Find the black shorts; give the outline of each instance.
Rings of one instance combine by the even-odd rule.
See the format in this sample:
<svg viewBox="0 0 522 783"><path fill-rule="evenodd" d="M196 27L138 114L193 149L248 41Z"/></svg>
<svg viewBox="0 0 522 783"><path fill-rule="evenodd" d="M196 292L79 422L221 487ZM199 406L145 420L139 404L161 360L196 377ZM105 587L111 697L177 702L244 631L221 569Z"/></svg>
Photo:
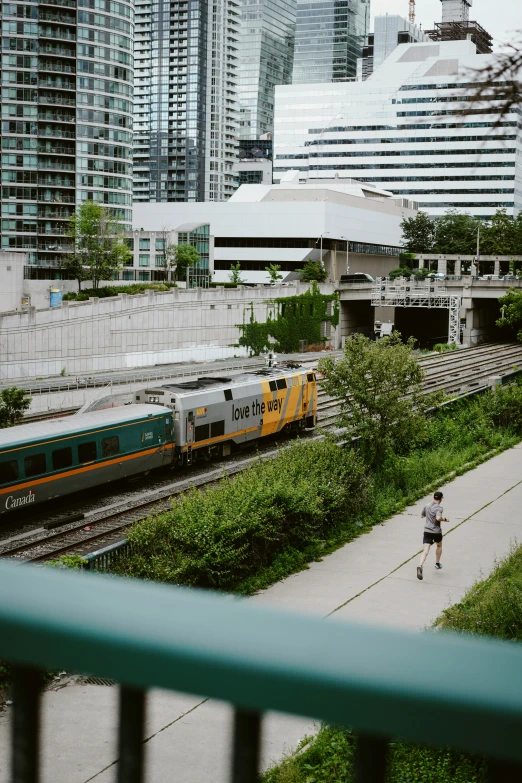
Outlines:
<svg viewBox="0 0 522 783"><path fill-rule="evenodd" d="M440 543L443 537L441 533L431 533L424 530L423 539L423 543L431 545L435 543Z"/></svg>

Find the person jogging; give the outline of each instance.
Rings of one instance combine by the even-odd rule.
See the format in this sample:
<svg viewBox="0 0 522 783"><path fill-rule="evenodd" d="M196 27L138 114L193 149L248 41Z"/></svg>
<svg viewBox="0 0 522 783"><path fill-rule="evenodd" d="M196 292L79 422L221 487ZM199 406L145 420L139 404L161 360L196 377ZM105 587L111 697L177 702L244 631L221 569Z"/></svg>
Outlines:
<svg viewBox="0 0 522 783"><path fill-rule="evenodd" d="M417 568L417 579L423 580L423 565L429 553L432 544L436 543L436 559L435 568L439 570L442 568L440 561L442 553L442 537L441 522L450 522L450 520L443 517L443 507L440 505L443 498L443 493L439 491L434 493L434 498L433 502L426 505L421 514L421 518L425 519L423 539L424 549L421 555L420 564Z"/></svg>

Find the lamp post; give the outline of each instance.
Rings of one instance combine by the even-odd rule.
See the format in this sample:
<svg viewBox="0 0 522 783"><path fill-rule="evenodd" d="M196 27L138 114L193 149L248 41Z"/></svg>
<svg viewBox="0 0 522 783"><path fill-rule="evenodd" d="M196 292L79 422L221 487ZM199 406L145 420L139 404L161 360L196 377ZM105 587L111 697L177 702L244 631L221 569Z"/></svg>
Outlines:
<svg viewBox="0 0 522 783"><path fill-rule="evenodd" d="M343 240L346 240L347 247L346 252L346 274L349 274L349 252L348 248L349 246L347 237L342 235L340 238Z"/></svg>
<svg viewBox="0 0 522 783"><path fill-rule="evenodd" d="M479 276L480 254L480 222L477 228L477 235L476 258L475 265L476 269L476 275L477 279Z"/></svg>

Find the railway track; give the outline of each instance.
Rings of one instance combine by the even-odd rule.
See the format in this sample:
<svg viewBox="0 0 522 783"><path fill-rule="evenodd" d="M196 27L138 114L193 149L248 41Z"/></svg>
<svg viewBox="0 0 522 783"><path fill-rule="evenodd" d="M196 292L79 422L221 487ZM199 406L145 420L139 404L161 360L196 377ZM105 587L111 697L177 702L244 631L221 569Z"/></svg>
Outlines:
<svg viewBox="0 0 522 783"><path fill-rule="evenodd" d="M194 487L202 488L217 483L224 473L235 475L259 459L257 454L253 456L236 456L231 460L221 463L200 475L180 479L160 488L147 491L138 498L111 504L84 514L80 520L64 521L51 531L37 529L0 542L0 557L12 558L26 562L41 562L59 557L67 553L89 554L95 548L106 546L125 537L125 533L131 525L145 518L153 511L161 511L170 505L171 499ZM438 356L427 356L420 359L425 375L424 386L427 392L442 390L449 395L465 392L486 385L489 377L502 374L513 370L514 365L522 367L522 345L487 345ZM319 390L318 395L318 422L315 437L320 437L320 431L331 427L338 413L340 401ZM262 454L260 458L271 458L279 452L279 446Z"/></svg>

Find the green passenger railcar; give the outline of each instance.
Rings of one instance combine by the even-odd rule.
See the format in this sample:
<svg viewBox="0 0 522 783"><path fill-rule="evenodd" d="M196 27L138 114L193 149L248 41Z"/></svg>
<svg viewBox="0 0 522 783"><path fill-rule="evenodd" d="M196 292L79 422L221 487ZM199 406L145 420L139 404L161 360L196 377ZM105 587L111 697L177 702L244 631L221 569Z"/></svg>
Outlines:
<svg viewBox="0 0 522 783"><path fill-rule="evenodd" d="M173 434L172 411L157 405L131 405L74 416L49 420L30 425L26 424L0 430L0 514L12 512L27 506L160 467L173 462Z"/></svg>

